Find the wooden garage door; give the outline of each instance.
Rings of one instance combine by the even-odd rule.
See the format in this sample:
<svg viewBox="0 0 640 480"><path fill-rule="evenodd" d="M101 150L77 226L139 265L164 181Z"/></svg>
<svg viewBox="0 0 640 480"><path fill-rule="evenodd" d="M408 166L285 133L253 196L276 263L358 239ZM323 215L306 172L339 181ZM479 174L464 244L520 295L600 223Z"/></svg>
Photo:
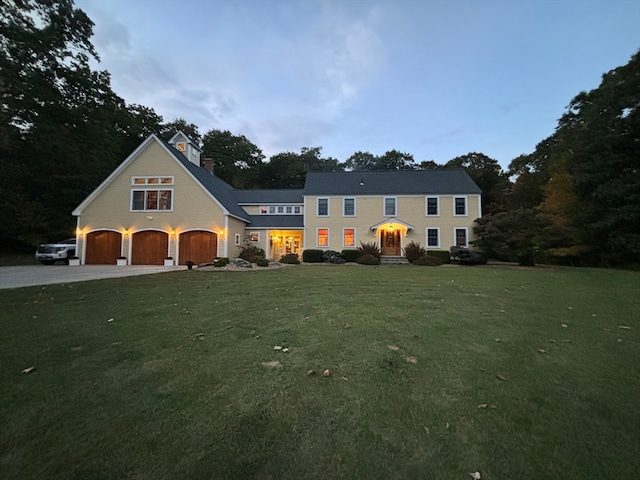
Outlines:
<svg viewBox="0 0 640 480"><path fill-rule="evenodd" d="M107 264L116 265L116 259L121 255L121 241L122 237L120 233L109 231L95 231L87 234L86 239L86 247L85 264Z"/></svg>
<svg viewBox="0 0 640 480"><path fill-rule="evenodd" d="M132 234L132 244L131 265L163 265L164 259L168 253L168 233L157 231L143 231Z"/></svg>
<svg viewBox="0 0 640 480"><path fill-rule="evenodd" d="M179 253L179 264L185 264L188 260L198 264L212 261L217 255L217 234L205 231L191 231L180 234Z"/></svg>

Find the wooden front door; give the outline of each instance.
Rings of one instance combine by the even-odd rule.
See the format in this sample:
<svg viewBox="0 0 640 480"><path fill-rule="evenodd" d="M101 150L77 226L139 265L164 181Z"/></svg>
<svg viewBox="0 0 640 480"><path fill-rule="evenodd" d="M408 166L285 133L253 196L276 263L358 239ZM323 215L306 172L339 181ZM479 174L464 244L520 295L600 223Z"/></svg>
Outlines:
<svg viewBox="0 0 640 480"><path fill-rule="evenodd" d="M217 256L217 234L205 231L190 231L180 234L179 251L179 264L185 265L188 260L197 264L212 262Z"/></svg>
<svg viewBox="0 0 640 480"><path fill-rule="evenodd" d="M150 230L132 234L132 244L131 265L163 265L164 259L168 253L168 234L164 232Z"/></svg>
<svg viewBox="0 0 640 480"><path fill-rule="evenodd" d="M398 230L389 231L387 230L381 230L380 236L381 254L385 256L401 256L400 231Z"/></svg>
<svg viewBox="0 0 640 480"><path fill-rule="evenodd" d="M117 232L103 230L88 233L86 237L86 245L85 264L105 264L116 265L116 259L121 256L121 234Z"/></svg>

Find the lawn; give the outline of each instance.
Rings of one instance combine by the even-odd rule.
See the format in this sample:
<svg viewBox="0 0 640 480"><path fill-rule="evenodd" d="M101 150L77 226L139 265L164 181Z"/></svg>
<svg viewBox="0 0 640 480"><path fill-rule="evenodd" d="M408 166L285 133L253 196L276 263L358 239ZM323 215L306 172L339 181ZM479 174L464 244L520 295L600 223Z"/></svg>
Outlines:
<svg viewBox="0 0 640 480"><path fill-rule="evenodd" d="M640 468L640 274L626 271L557 268L303 266L257 272L181 271L149 276L0 291L1 318L0 355L0 477L4 479L467 479L478 471L483 479L635 479Z"/></svg>

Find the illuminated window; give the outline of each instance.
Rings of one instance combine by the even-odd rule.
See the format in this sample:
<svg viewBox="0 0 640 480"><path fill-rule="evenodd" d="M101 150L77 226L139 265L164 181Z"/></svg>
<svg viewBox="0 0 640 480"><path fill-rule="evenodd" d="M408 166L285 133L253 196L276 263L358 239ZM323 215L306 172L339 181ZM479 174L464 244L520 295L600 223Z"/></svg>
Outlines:
<svg viewBox="0 0 640 480"><path fill-rule="evenodd" d="M328 247L329 245L329 229L325 228L319 228L317 231L317 246L320 247Z"/></svg>
<svg viewBox="0 0 640 480"><path fill-rule="evenodd" d="M143 211L172 210L172 190L134 190L132 194L131 211Z"/></svg>
<svg viewBox="0 0 640 480"><path fill-rule="evenodd" d="M346 247L354 247L355 245L355 229L353 228L345 228L343 231L343 246Z"/></svg>
<svg viewBox="0 0 640 480"><path fill-rule="evenodd" d="M258 242L260 239L260 233L258 232L250 232L249 237L250 241L253 242Z"/></svg>

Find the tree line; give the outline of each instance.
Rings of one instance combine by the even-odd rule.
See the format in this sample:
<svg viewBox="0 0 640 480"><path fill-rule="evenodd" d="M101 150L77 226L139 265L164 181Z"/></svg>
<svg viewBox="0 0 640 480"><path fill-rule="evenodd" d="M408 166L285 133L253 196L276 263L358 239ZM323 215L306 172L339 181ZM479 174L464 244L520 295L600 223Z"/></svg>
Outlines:
<svg viewBox="0 0 640 480"><path fill-rule="evenodd" d="M599 87L589 92L578 93L559 120L555 133L539 143L533 153L515 158L505 171L495 159L474 151L440 165L431 160L416 161L411 154L394 149L378 156L366 151L357 151L343 162L322 155L322 147L302 147L299 152L281 152L267 159L260 148L244 136L215 128L201 135L197 126L181 118L166 122L150 107L128 103L111 90L109 72L92 70L90 59L100 60L90 40L94 25L84 12L74 6L73 0L6 0L0 4L0 215L0 248L7 250L29 249L40 242L73 235L74 221L69 213L123 160L152 132L168 139L180 129L201 146L204 157L213 158L215 174L238 189L303 188L307 171L400 170L443 168L464 168L483 191L483 218L476 222L477 245L493 257L529 263L541 260L563 263L608 265L640 263L640 60L637 52L628 63L605 74Z"/></svg>

